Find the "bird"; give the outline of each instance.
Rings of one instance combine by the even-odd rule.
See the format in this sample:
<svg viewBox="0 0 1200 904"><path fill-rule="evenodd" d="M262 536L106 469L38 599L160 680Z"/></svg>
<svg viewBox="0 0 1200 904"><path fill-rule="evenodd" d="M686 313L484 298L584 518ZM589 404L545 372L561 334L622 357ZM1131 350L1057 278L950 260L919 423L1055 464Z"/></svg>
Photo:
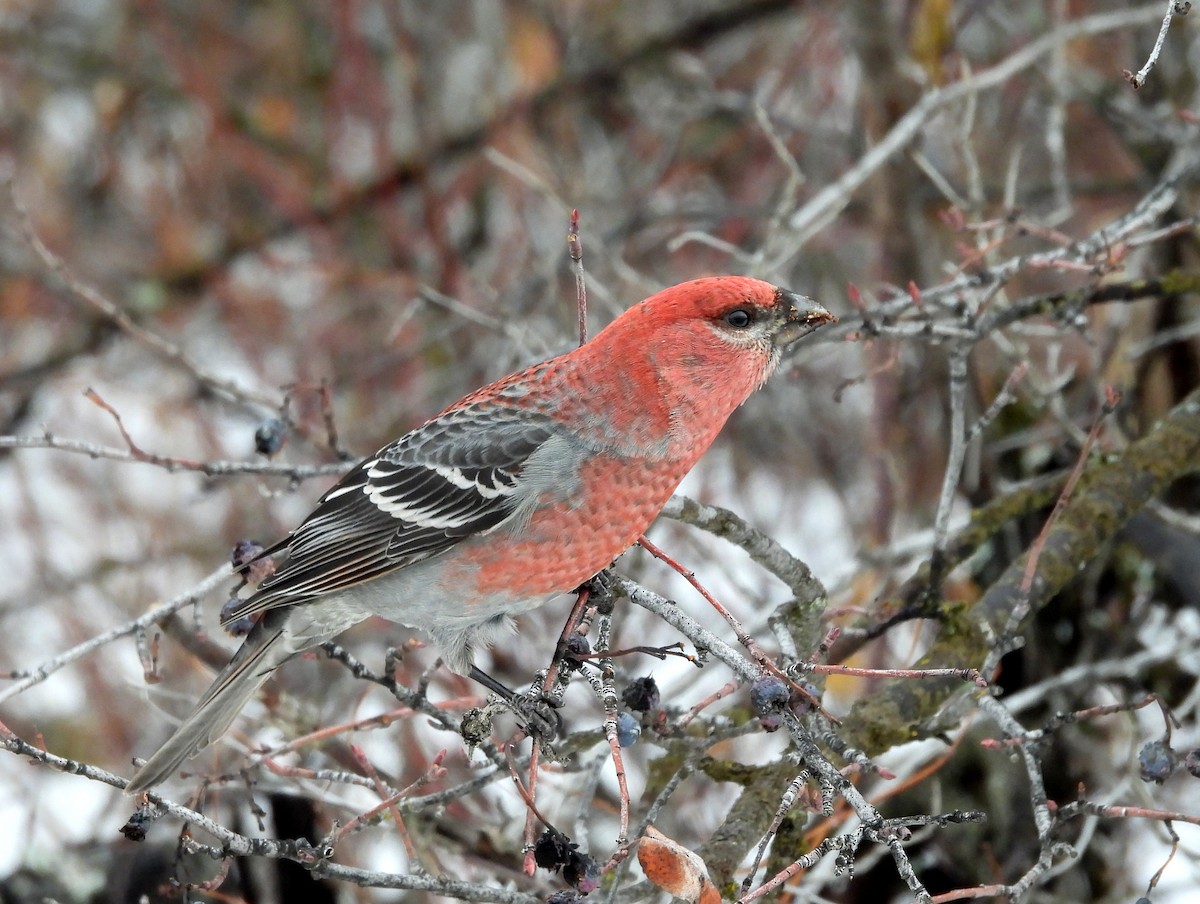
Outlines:
<svg viewBox="0 0 1200 904"><path fill-rule="evenodd" d="M609 565L641 536L732 414L775 371L785 347L836 318L816 301L749 276L716 276L694 279L660 291L628 309L579 347L479 388L359 463L323 495L302 524L260 556L286 555L274 572L223 613L223 624L257 618L239 650L167 741L133 773L125 793L139 795L166 780L189 758L220 737L274 669L290 658L375 615L422 630L433 640L450 670L478 678L473 652L511 631L512 618L576 589Z"/></svg>

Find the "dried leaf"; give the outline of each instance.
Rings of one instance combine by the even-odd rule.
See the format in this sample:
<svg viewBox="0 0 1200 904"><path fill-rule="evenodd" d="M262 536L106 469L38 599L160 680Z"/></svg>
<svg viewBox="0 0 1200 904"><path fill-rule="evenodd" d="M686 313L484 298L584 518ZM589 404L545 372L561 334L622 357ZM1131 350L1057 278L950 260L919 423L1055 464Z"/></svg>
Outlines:
<svg viewBox="0 0 1200 904"><path fill-rule="evenodd" d="M639 844L638 860L648 880L653 884L676 897L695 904L719 904L721 899L719 893L708 877L707 868L700 856L659 832L655 827L649 826Z"/></svg>

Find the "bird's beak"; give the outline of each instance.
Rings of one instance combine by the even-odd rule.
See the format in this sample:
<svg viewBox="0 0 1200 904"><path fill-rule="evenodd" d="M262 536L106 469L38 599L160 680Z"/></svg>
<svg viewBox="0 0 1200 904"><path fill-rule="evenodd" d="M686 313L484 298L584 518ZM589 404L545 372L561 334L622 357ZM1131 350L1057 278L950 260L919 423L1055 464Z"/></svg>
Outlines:
<svg viewBox="0 0 1200 904"><path fill-rule="evenodd" d="M784 319L775 337L776 344L782 347L792 343L816 330L823 325L836 322L838 318L812 299L784 289L778 289L779 304L783 307Z"/></svg>

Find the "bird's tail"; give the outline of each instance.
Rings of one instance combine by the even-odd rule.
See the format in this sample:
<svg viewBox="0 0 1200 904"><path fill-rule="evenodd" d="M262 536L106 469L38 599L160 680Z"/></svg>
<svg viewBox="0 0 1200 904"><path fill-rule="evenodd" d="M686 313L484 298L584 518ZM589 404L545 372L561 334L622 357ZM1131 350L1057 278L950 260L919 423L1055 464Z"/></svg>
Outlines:
<svg viewBox="0 0 1200 904"><path fill-rule="evenodd" d="M196 707L171 736L133 775L125 789L126 794L137 795L155 786L167 778L184 762L221 736L274 669L295 653L311 645L312 641L295 637L287 628L287 611L276 610L268 613L254 628L228 665L222 670Z"/></svg>

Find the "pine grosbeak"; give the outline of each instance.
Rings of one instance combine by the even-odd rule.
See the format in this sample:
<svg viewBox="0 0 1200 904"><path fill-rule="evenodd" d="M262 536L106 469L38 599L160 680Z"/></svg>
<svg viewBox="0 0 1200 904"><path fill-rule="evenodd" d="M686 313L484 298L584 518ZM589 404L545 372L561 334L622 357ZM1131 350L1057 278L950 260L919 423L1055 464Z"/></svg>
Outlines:
<svg viewBox="0 0 1200 904"><path fill-rule="evenodd" d="M472 668L472 650L504 633L513 617L574 589L606 567L639 538L733 412L774 371L784 346L835 318L813 301L748 277L719 277L694 280L659 292L627 311L583 346L481 388L362 462L321 498L315 510L289 537L264 553L286 552L287 559L225 619L262 615L233 659L165 745L138 769L125 790L136 794L166 779L184 760L220 736L273 669L298 652L319 644L374 614L424 630L435 640L451 670L465 674Z"/></svg>

